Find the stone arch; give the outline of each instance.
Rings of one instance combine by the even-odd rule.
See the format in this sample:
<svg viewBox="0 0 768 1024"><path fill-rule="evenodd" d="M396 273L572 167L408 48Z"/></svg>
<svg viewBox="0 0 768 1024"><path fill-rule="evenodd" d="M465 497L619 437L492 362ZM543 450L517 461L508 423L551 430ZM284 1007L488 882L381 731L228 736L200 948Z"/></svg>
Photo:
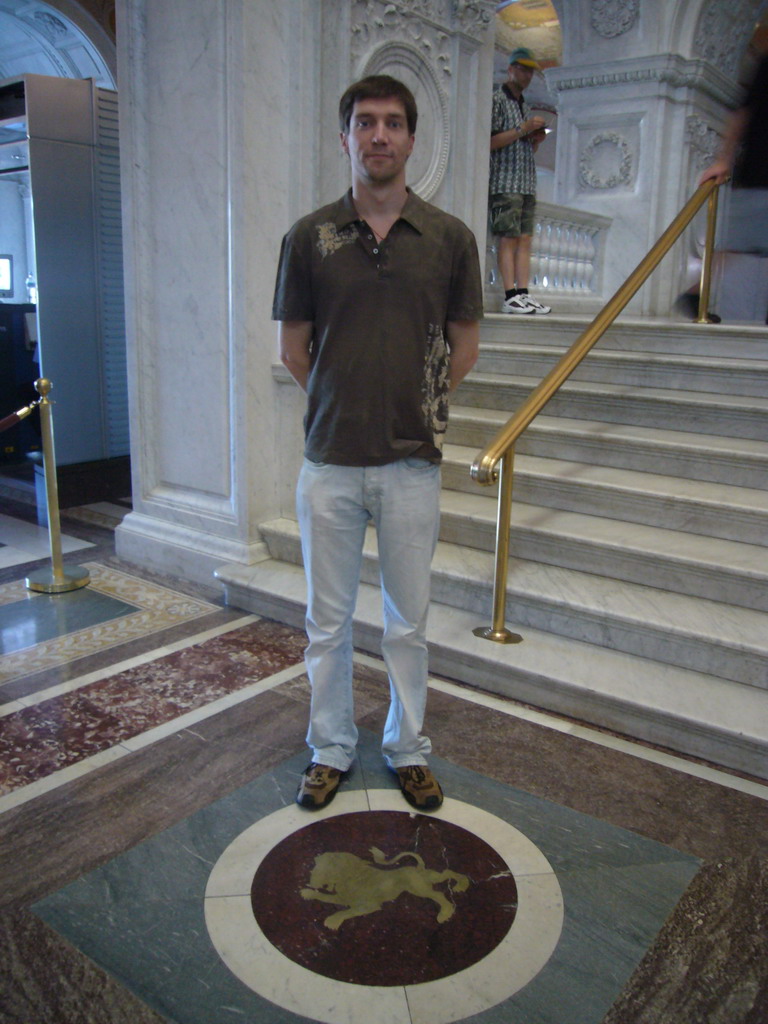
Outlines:
<svg viewBox="0 0 768 1024"><path fill-rule="evenodd" d="M677 9L672 22L670 37L670 49L687 57L706 59L720 69L725 76L736 81L740 64L752 36L755 24L768 10L768 0L678 0Z"/></svg>
<svg viewBox="0 0 768 1024"><path fill-rule="evenodd" d="M84 4L72 0L0 0L0 80L30 73L72 78L92 78L99 87L116 90L116 50L111 31L114 3L91 0L92 14Z"/></svg>
<svg viewBox="0 0 768 1024"><path fill-rule="evenodd" d="M768 7L768 0L706 0L702 4L693 39L693 55L704 58L721 68L724 73L733 78L737 77L742 57L753 34L755 24Z"/></svg>

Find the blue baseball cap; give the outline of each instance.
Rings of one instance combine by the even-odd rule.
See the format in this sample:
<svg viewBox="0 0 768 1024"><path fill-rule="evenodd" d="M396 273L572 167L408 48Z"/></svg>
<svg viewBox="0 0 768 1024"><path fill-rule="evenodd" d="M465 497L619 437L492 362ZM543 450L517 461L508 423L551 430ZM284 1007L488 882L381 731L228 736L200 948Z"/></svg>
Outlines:
<svg viewBox="0 0 768 1024"><path fill-rule="evenodd" d="M540 65L535 59L532 52L527 48L523 47L519 47L510 54L509 60L509 64L519 64L525 67L529 67L540 71Z"/></svg>

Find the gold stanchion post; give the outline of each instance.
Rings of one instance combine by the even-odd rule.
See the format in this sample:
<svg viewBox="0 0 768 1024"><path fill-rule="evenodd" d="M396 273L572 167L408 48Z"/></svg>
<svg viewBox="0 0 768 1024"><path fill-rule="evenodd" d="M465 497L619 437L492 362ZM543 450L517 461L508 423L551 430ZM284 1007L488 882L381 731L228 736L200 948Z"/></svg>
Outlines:
<svg viewBox="0 0 768 1024"><path fill-rule="evenodd" d="M59 509L51 403L47 397L52 387L51 381L40 377L34 385L41 398L39 404L42 440L48 524L51 554L51 568L38 570L26 577L26 587L33 591L53 594L66 592L82 588L90 582L89 572L81 566L63 566Z"/></svg>
<svg viewBox="0 0 768 1024"><path fill-rule="evenodd" d="M493 621L491 627L478 627L473 630L475 636L503 644L515 644L524 640L521 635L512 632L505 626L506 606L507 563L509 556L509 537L510 533L514 450L513 446L507 450L501 459L498 483L498 505L493 603Z"/></svg>

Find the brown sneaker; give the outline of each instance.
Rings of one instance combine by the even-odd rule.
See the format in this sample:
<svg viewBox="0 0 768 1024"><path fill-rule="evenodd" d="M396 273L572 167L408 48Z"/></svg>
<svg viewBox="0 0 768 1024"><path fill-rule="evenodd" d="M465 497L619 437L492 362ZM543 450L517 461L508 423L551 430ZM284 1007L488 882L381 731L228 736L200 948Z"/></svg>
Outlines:
<svg viewBox="0 0 768 1024"><path fill-rule="evenodd" d="M406 800L414 807L420 810L435 810L440 807L443 801L443 794L440 786L430 769L424 765L412 765L395 769L401 790Z"/></svg>
<svg viewBox="0 0 768 1024"><path fill-rule="evenodd" d="M312 762L302 774L295 801L301 806L313 810L327 806L333 798L345 774L339 770L335 768Z"/></svg>

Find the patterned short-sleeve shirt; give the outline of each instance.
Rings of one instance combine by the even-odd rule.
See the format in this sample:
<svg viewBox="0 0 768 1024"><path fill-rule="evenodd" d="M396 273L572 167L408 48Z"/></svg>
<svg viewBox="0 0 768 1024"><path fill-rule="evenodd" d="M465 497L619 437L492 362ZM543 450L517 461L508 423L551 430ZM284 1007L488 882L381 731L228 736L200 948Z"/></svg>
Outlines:
<svg viewBox="0 0 768 1024"><path fill-rule="evenodd" d="M378 242L366 223L359 218L349 191L343 198L299 220L283 239L272 313L273 320L313 322L305 424L305 456L313 461L342 465L380 465L413 455L439 462L448 415L449 357L446 323L481 319L483 312L481 275L475 237L461 221L410 193L401 214L384 242Z"/></svg>
<svg viewBox="0 0 768 1024"><path fill-rule="evenodd" d="M491 151L489 187L489 194L536 194L536 171L533 146L529 139L519 139L501 148ZM491 135L519 128L531 115L531 110L523 98L518 102L504 86L493 92Z"/></svg>

